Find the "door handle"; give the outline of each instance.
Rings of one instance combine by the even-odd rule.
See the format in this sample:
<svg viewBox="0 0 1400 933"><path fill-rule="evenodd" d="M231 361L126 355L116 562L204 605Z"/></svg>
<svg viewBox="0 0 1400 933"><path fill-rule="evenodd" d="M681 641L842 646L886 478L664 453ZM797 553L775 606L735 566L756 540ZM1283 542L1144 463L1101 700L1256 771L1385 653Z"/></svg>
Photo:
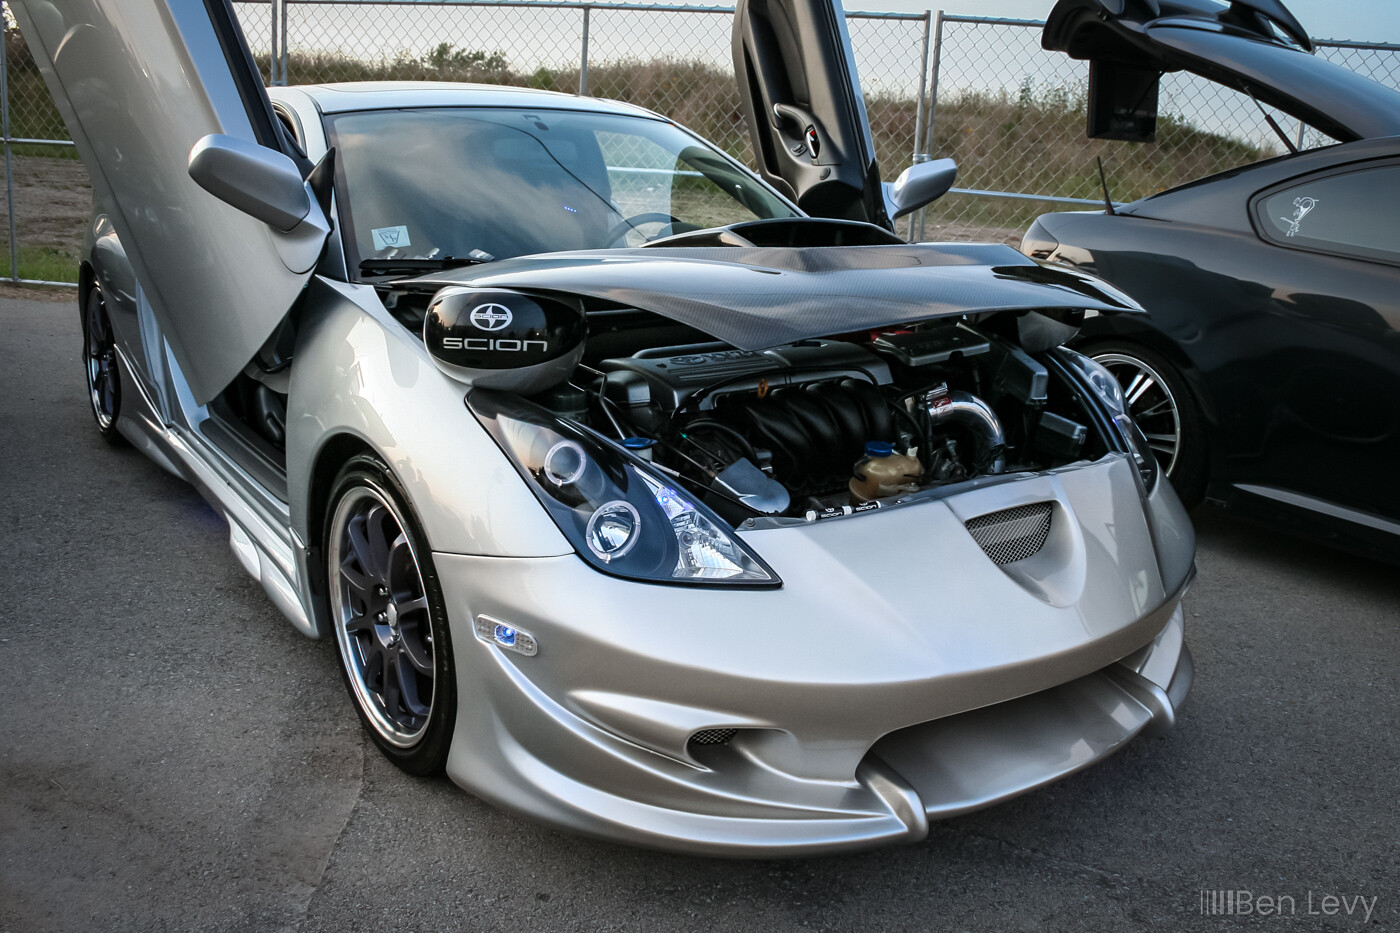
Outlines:
<svg viewBox="0 0 1400 933"><path fill-rule="evenodd" d="M806 111L794 105L783 103L773 103L773 125L780 128L784 122L796 123L801 128L813 124L813 119Z"/></svg>
<svg viewBox="0 0 1400 933"><path fill-rule="evenodd" d="M795 125L801 133L806 148L814 159L818 156L821 146L821 139L815 125L815 118L802 108L787 103L774 103L773 108L773 126L780 129L786 124L790 123ZM800 146L793 149L794 154L800 154Z"/></svg>

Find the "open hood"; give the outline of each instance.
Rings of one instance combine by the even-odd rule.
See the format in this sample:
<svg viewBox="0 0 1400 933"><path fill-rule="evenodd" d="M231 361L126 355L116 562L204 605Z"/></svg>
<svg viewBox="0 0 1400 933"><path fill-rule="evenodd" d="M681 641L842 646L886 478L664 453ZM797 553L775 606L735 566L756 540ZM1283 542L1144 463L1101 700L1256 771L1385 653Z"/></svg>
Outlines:
<svg viewBox="0 0 1400 933"><path fill-rule="evenodd" d="M955 315L1011 310L1141 312L1134 300L1094 277L1057 266L1042 266L1008 246L979 244L903 245L806 248L776 247L667 247L561 253L514 259L444 272L398 284L416 289L460 285L592 298L653 312L688 325L742 350L757 350L805 339Z"/></svg>
<svg viewBox="0 0 1400 933"><path fill-rule="evenodd" d="M1400 94L1343 67L1311 55L1312 43L1302 26L1279 0L1059 0L1047 19L1042 38L1043 47L1106 67L1102 80L1138 84L1143 74L1183 70L1255 97L1343 142L1400 134ZM1094 88L1090 96L1114 95L1114 88ZM1151 99L1155 111L1155 76L1149 75ZM1134 86L1125 97L1143 98L1143 90Z"/></svg>
<svg viewBox="0 0 1400 933"><path fill-rule="evenodd" d="M261 81L228 0L14 0L10 5L90 175L99 206L110 216L138 279L199 403L221 392L263 345L301 292L322 249L328 229L323 213L308 189L300 198L305 169L289 156ZM241 197L264 208L262 220L227 202ZM201 169L201 183L190 174Z"/></svg>
<svg viewBox="0 0 1400 933"><path fill-rule="evenodd" d="M758 168L764 179L795 201L804 212L815 217L863 221L890 228L868 120L840 0L739 0L734 13L733 56L740 97Z"/></svg>

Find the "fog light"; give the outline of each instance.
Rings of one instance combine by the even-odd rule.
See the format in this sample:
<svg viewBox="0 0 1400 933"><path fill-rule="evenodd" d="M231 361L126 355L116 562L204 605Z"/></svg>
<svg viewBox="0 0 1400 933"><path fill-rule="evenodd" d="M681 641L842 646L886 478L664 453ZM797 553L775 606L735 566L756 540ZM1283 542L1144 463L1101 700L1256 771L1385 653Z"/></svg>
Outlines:
<svg viewBox="0 0 1400 933"><path fill-rule="evenodd" d="M532 635L491 617L480 614L475 620L474 631L479 639L492 645L528 656L537 655L538 644Z"/></svg>

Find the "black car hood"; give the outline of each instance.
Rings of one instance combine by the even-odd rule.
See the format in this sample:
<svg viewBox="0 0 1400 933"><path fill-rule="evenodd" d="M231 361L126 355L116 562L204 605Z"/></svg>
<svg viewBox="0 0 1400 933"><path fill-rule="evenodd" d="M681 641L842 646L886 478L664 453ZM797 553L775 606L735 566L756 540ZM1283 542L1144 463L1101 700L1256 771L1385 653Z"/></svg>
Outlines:
<svg viewBox="0 0 1400 933"><path fill-rule="evenodd" d="M1047 19L1041 42L1045 49L1065 52L1074 58L1109 61L1167 72L1183 70L1230 88L1252 94L1255 98L1315 127L1341 142L1400 135L1400 93L1343 67L1309 54L1312 46L1303 28L1278 0L1234 0L1227 4L1198 0L1059 0Z"/></svg>
<svg viewBox="0 0 1400 933"><path fill-rule="evenodd" d="M584 251L524 257L438 273L401 284L416 288L462 285L581 296L653 312L698 329L740 349L756 350L804 339L954 315L1020 310L1124 312L1143 311L1131 298L1096 278L1061 267L1043 266L1008 246L973 244L908 244L904 245L838 247L687 247Z"/></svg>

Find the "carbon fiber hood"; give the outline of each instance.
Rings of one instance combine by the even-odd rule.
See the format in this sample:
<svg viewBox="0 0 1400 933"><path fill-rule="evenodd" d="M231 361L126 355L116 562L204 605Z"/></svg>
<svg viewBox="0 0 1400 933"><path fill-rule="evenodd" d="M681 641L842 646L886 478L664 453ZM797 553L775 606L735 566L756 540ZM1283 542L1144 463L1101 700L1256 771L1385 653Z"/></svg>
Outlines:
<svg viewBox="0 0 1400 933"><path fill-rule="evenodd" d="M584 251L524 257L438 273L402 283L414 287L457 285L579 296L647 310L696 328L738 348L756 350L814 337L964 314L1022 310L1122 312L1145 313L1130 297L1096 278L1064 268L1041 265L1008 246L985 244L903 244L872 246L790 247L671 247Z"/></svg>

